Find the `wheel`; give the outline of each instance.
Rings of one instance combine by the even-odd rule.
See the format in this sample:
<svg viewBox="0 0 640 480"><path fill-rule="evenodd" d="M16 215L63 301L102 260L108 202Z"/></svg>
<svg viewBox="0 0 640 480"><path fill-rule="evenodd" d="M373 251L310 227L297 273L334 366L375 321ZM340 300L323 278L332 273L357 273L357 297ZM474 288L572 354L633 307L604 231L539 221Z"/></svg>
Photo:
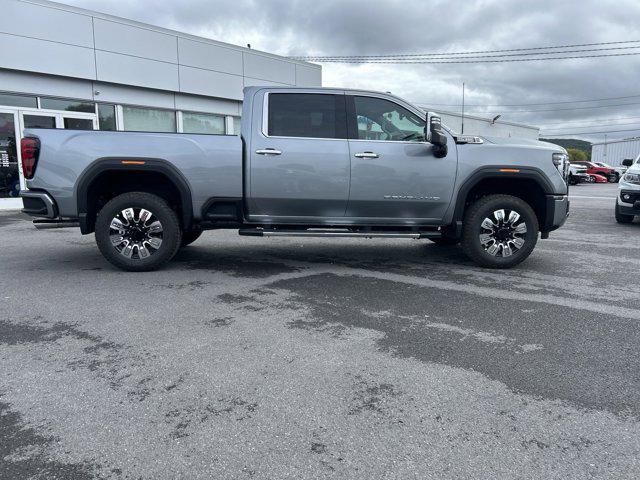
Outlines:
<svg viewBox="0 0 640 480"><path fill-rule="evenodd" d="M531 207L523 200L517 197L502 194L483 197L470 206L465 213L463 224L462 249L471 260L484 267L491 268L510 268L524 261L532 252L537 242L539 226L537 218Z"/></svg>
<svg viewBox="0 0 640 480"><path fill-rule="evenodd" d="M181 231L178 219L175 213L164 200L155 195L141 192L133 192L120 195L109 201L98 213L95 228L95 235L97 246L104 257L118 268L129 271L148 271L156 269L169 260L176 254L181 242Z"/></svg>
<svg viewBox="0 0 640 480"><path fill-rule="evenodd" d="M202 234L202 230L190 230L188 231L184 231L182 234L182 238L180 246L180 248L185 247L189 245L198 239Z"/></svg>
<svg viewBox="0 0 640 480"><path fill-rule="evenodd" d="M632 223L634 219L634 215L628 215L620 213L620 209L618 204L616 202L615 215L616 221L621 224L628 224Z"/></svg>
<svg viewBox="0 0 640 480"><path fill-rule="evenodd" d="M460 239L451 238L447 237L442 237L440 238L433 238L429 239L430 241L439 246L452 246L457 245L460 243Z"/></svg>

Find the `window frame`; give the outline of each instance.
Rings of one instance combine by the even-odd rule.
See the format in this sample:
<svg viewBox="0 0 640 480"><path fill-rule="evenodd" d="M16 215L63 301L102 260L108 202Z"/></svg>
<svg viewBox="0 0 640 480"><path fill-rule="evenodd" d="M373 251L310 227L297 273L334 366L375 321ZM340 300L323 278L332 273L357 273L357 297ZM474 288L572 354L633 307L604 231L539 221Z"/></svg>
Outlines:
<svg viewBox="0 0 640 480"><path fill-rule="evenodd" d="M346 134L345 138L306 137L292 136L283 136L269 135L269 96L272 94L295 94L320 95L343 96L345 97L345 104L348 100L344 91L303 91L269 91L264 94L262 113L262 135L267 138L282 139L322 140L323 141L349 141L348 116L348 107L345 108L346 122Z"/></svg>
<svg viewBox="0 0 640 480"><path fill-rule="evenodd" d="M347 94L347 104L347 121L348 137L350 142L388 143L396 144L400 144L421 145L419 144L432 145L428 140L418 141L396 140L376 140L362 139L358 138L357 115L355 105L355 97L363 97L374 98L387 101L407 110L420 118L425 118L425 128L427 125L427 113L419 111L412 107L412 108L393 99L385 96L367 92L355 92Z"/></svg>

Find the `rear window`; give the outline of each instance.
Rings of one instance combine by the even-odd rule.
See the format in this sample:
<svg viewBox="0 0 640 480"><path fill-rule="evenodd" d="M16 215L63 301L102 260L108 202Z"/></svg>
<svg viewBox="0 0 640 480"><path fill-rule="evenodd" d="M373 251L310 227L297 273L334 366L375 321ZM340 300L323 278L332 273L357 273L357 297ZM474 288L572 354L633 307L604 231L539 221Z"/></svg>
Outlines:
<svg viewBox="0 0 640 480"><path fill-rule="evenodd" d="M268 136L274 136L341 139L346 139L346 105L344 95L271 93L269 97L268 118Z"/></svg>

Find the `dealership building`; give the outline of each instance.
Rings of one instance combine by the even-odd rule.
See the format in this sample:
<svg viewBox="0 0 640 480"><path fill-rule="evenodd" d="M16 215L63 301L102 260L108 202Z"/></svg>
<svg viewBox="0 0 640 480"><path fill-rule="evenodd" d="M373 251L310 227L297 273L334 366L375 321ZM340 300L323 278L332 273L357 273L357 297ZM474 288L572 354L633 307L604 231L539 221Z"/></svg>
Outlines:
<svg viewBox="0 0 640 480"><path fill-rule="evenodd" d="M624 159L636 159L640 154L640 137L635 137L626 139L612 140L601 142L592 143L591 161L596 162L603 162L615 167L621 166Z"/></svg>
<svg viewBox="0 0 640 480"><path fill-rule="evenodd" d="M0 193L0 197L16 196L21 184L19 140L25 128L95 129L212 134L239 134L239 129L243 88L247 86L288 86L319 87L323 83L321 66L283 57L45 0L2 0L2 26L0 37ZM506 122L492 122L485 118L466 116L464 133L473 134L538 138L538 128ZM461 115L442 111L444 123L459 131Z"/></svg>

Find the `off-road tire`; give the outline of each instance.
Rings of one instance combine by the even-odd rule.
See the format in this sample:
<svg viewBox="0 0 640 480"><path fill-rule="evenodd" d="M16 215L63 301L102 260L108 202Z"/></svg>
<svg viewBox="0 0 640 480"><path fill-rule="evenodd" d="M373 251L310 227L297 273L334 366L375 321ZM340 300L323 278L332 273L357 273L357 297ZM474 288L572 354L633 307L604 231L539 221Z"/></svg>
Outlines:
<svg viewBox="0 0 640 480"><path fill-rule="evenodd" d="M622 214L619 209L619 206L616 202L615 214L615 218L617 223L624 224L628 224L632 223L634 219L634 215L630 215Z"/></svg>
<svg viewBox="0 0 640 480"><path fill-rule="evenodd" d="M529 204L520 198L503 194L496 194L482 197L470 206L465 213L463 223L462 246L463 252L473 261L484 268L504 269L513 267L526 259L534 249L538 240L539 224L535 213ZM523 246L509 256L491 255L483 246L480 239L482 231L482 224L484 220L492 216L498 210L516 211L526 226L526 232L521 235L524 240Z"/></svg>
<svg viewBox="0 0 640 480"><path fill-rule="evenodd" d="M203 231L201 230L187 230L189 231L184 231L182 234L182 239L181 241L180 248L186 247L194 242L202 235Z"/></svg>
<svg viewBox="0 0 640 480"><path fill-rule="evenodd" d="M115 266L125 271L149 271L157 269L173 258L180 246L182 237L180 225L177 215L162 198L152 194L141 192L130 192L117 196L106 203L98 213L95 226L95 237L98 248L104 257ZM138 209L147 209L162 225L162 241L158 249L145 258L128 258L119 252L112 243L111 238L112 233L111 222L120 213L129 208Z"/></svg>

